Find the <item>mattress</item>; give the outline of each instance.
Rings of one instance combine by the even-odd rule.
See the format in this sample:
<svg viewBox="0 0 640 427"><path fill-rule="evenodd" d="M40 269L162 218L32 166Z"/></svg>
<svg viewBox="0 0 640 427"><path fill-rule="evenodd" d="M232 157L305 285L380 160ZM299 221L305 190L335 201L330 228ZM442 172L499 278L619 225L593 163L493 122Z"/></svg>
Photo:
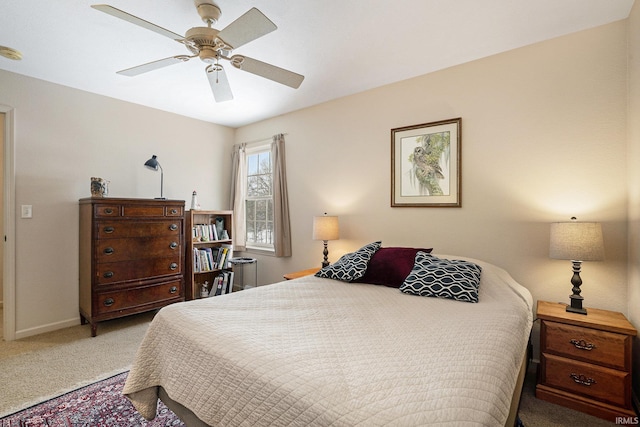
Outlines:
<svg viewBox="0 0 640 427"><path fill-rule="evenodd" d="M532 324L532 299L530 293L502 269L482 261L448 256L472 261L482 267L478 303L408 295L394 288L363 283L350 283L310 276L211 298L174 304L161 309L155 317L139 349L123 392L146 419L155 418L159 387L174 401L191 410L199 419L212 426L279 426L466 425L501 426L506 421Z"/></svg>

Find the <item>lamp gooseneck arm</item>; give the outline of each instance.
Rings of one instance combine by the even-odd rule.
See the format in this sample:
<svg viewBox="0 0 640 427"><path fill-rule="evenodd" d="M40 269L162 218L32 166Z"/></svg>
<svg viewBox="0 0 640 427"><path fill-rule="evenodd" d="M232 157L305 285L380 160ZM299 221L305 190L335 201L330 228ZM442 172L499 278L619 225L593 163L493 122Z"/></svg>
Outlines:
<svg viewBox="0 0 640 427"><path fill-rule="evenodd" d="M161 199L164 199L163 192L163 170L159 162L158 164L159 169L160 167L161 175Z"/></svg>

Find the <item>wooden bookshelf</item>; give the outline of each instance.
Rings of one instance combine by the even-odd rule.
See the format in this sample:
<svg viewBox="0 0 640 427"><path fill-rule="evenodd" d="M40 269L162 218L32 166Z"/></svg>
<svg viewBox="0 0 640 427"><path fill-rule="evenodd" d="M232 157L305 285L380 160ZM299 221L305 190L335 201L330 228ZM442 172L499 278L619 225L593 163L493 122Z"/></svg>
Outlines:
<svg viewBox="0 0 640 427"><path fill-rule="evenodd" d="M200 298L200 291L206 280L211 288L215 279L222 271L230 271L227 260L232 256L232 252L228 253L223 265L206 266L203 262L199 266L194 255L194 250L199 252L211 250L214 254L222 248L232 248L233 242L232 235L233 211L227 210L191 210L186 213L186 271L186 289L185 296L188 300ZM221 235L220 230L225 230L228 235ZM216 229L216 220L219 224Z"/></svg>

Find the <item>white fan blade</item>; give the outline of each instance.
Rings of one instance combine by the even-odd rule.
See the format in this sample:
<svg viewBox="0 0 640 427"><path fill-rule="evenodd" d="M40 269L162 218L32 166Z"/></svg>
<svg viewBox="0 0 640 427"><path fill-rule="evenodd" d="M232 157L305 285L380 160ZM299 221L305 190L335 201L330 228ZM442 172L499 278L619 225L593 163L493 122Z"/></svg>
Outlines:
<svg viewBox="0 0 640 427"><path fill-rule="evenodd" d="M180 55L151 62L134 67L119 71L116 73L119 74L129 76L131 77L148 72L174 64L188 61L191 57L183 55Z"/></svg>
<svg viewBox="0 0 640 427"><path fill-rule="evenodd" d="M233 100L233 95L225 72L223 67L218 65L214 66L212 65L206 68L207 77L208 79L216 102L223 102Z"/></svg>
<svg viewBox="0 0 640 427"><path fill-rule="evenodd" d="M152 23L127 13L111 6L103 4L96 5L91 5L92 8L129 22L162 35L177 41L182 41L184 38L180 35L158 26Z"/></svg>
<svg viewBox="0 0 640 427"><path fill-rule="evenodd" d="M248 57L240 55L235 55L230 58L231 62L235 67L248 72L271 80L296 89L299 87L304 79L304 76L270 64Z"/></svg>
<svg viewBox="0 0 640 427"><path fill-rule="evenodd" d="M233 49L237 48L249 42L267 34L277 29L277 26L256 8L252 8L218 33L218 37L221 39Z"/></svg>

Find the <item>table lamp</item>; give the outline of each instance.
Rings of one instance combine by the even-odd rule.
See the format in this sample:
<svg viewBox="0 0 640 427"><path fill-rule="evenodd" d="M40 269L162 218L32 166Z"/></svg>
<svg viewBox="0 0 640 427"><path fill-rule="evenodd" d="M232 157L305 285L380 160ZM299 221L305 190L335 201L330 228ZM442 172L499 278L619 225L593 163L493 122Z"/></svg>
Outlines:
<svg viewBox="0 0 640 427"><path fill-rule="evenodd" d="M324 216L314 216L313 223L313 240L323 240L324 249L323 252L324 258L322 265L323 268L329 265L328 256L328 240L335 240L339 239L339 231L338 216L328 216L325 212Z"/></svg>
<svg viewBox="0 0 640 427"><path fill-rule="evenodd" d="M583 299L580 288L582 281L580 274L582 261L600 261L604 259L604 248L601 224L596 222L578 222L576 218L572 217L570 222L551 223L549 256L553 259L571 260L573 267L573 276L571 280L573 293L570 297L571 304L567 306L566 311L581 314L587 314L587 310L582 307Z"/></svg>
<svg viewBox="0 0 640 427"><path fill-rule="evenodd" d="M151 170L158 171L158 169L160 169L161 175L161 194L160 198L155 198L164 200L163 193L163 170L158 160L156 155L152 155L152 158L151 158L145 162L144 166Z"/></svg>

